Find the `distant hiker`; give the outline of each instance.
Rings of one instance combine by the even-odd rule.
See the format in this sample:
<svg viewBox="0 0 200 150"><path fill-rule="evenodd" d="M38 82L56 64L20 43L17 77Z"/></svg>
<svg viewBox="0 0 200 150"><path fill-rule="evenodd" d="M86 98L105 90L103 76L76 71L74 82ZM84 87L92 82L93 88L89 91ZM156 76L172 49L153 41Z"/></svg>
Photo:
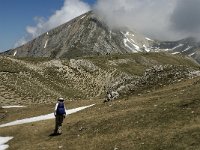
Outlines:
<svg viewBox="0 0 200 150"><path fill-rule="evenodd" d="M119 93L117 92L111 91L107 91L106 94L106 100L105 98L104 102L108 102L113 100L119 97Z"/></svg>
<svg viewBox="0 0 200 150"><path fill-rule="evenodd" d="M104 103L107 102L111 101L111 94L108 90L106 93L106 97L105 98Z"/></svg>
<svg viewBox="0 0 200 150"><path fill-rule="evenodd" d="M55 127L54 134L61 134L62 132L62 124L64 119L66 115L65 107L64 103L64 99L63 98L59 98L56 104L54 113L55 117Z"/></svg>

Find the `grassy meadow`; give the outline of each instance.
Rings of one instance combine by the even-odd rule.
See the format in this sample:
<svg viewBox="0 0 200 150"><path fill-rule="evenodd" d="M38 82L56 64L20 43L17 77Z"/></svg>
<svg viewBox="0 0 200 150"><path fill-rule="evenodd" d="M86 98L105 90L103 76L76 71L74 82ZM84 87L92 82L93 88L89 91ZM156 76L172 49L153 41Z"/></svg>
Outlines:
<svg viewBox="0 0 200 150"><path fill-rule="evenodd" d="M154 91L150 93L136 95L106 103L103 103L102 99L71 101L66 101L66 105L69 109L81 106L89 105L95 103L95 106L68 116L66 118L63 125L63 134L59 136L48 136L53 132L54 126L54 120L50 120L9 127L1 128L0 133L1 136L14 136L14 138L9 142L10 150L17 150L15 149L25 150L29 149L32 150L45 149L52 150L57 149L80 150L100 150L104 149L109 150L119 149L128 150L161 150L181 150L185 149L190 150L198 150L200 147L200 120L199 116L200 112L200 95L199 91L200 85L200 78L196 78L183 81ZM35 116L52 112L54 108L54 104L40 105L31 105L26 108L8 109L8 117L0 121L3 123L27 117Z"/></svg>

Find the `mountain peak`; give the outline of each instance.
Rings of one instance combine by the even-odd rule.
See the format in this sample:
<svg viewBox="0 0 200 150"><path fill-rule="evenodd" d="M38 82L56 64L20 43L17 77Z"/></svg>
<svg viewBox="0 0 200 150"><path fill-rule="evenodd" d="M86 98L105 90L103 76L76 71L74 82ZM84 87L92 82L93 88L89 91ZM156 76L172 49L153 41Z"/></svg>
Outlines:
<svg viewBox="0 0 200 150"><path fill-rule="evenodd" d="M20 57L37 57L60 58L72 58L86 56L102 55L113 54L121 54L143 52L156 52L165 51L169 52L173 54L178 54L180 53L191 57L200 62L200 55L199 50L200 44L192 37L184 39L177 41L169 41L165 42L159 41L155 41L141 34L137 33L137 31L133 31L126 28L117 29L113 29L108 26L101 17L96 14L92 11L90 11L77 17L68 22L57 27L43 34L31 41L20 47L8 51L3 53L5 55L10 55Z"/></svg>
<svg viewBox="0 0 200 150"><path fill-rule="evenodd" d="M7 54L20 57L40 57L63 58L72 58L82 56L99 55L103 55L113 53L126 53L142 51L149 47L149 40L145 39L143 36L128 30L113 30L107 26L102 19L93 12L90 11L68 22L41 35L40 36L24 45L12 50L5 52Z"/></svg>

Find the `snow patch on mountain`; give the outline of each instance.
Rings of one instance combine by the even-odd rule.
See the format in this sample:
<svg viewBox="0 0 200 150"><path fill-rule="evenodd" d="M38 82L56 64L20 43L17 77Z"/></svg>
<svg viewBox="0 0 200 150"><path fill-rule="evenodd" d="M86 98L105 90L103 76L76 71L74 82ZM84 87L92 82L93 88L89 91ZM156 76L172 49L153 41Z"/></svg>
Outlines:
<svg viewBox="0 0 200 150"><path fill-rule="evenodd" d="M176 52L172 53L173 55L178 54L180 54L180 52Z"/></svg>
<svg viewBox="0 0 200 150"><path fill-rule="evenodd" d="M133 37L136 35L129 33L131 32L127 32L125 33L121 32L124 36L125 37L124 41L124 45L130 49L131 50L133 51L131 52L136 52L140 51L140 47L138 45L137 46L135 42L131 37L130 39L131 35Z"/></svg>
<svg viewBox="0 0 200 150"><path fill-rule="evenodd" d="M82 19L86 17L87 16L85 15L80 18Z"/></svg>
<svg viewBox="0 0 200 150"><path fill-rule="evenodd" d="M145 43L143 46L146 52L150 52L150 49L146 47Z"/></svg>
<svg viewBox="0 0 200 150"><path fill-rule="evenodd" d="M109 35L111 41L112 35L112 31L110 30Z"/></svg>
<svg viewBox="0 0 200 150"><path fill-rule="evenodd" d="M189 46L184 50L181 52L185 52L192 48L193 47Z"/></svg>
<svg viewBox="0 0 200 150"><path fill-rule="evenodd" d="M195 53L195 52L188 55L191 57L196 54Z"/></svg>
<svg viewBox="0 0 200 150"><path fill-rule="evenodd" d="M13 55L14 56L16 56L17 52L16 50Z"/></svg>
<svg viewBox="0 0 200 150"><path fill-rule="evenodd" d="M178 48L183 46L185 44L180 44L171 49L174 50Z"/></svg>
<svg viewBox="0 0 200 150"><path fill-rule="evenodd" d="M139 46L133 43L131 43L135 48L137 51L141 51L140 50Z"/></svg>
<svg viewBox="0 0 200 150"><path fill-rule="evenodd" d="M166 48L168 49L164 49L164 51L169 51L171 49Z"/></svg>
<svg viewBox="0 0 200 150"><path fill-rule="evenodd" d="M46 48L48 42L48 38L45 43L44 48Z"/></svg>
<svg viewBox="0 0 200 150"><path fill-rule="evenodd" d="M130 43L128 39L124 39L124 45L128 48L134 52L138 52L134 50L132 50L134 49L127 44L129 42Z"/></svg>
<svg viewBox="0 0 200 150"><path fill-rule="evenodd" d="M152 39L145 37L145 39L149 41L154 41Z"/></svg>

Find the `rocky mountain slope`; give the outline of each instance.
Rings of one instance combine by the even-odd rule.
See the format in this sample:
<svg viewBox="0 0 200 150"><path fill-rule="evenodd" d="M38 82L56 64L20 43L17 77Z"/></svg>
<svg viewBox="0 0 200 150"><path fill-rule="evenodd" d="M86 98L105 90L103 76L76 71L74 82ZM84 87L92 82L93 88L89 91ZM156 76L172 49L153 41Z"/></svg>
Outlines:
<svg viewBox="0 0 200 150"><path fill-rule="evenodd" d="M172 41L164 42L158 41L160 42L154 42L152 49L154 49L156 51L167 51L173 54L181 54L186 55L193 58L194 59L199 63L200 63L200 44L196 39L192 38L185 38L187 39L183 39L178 41Z"/></svg>
<svg viewBox="0 0 200 150"><path fill-rule="evenodd" d="M28 58L0 57L0 80L1 104L14 104L49 103L54 102L56 98L61 96L66 98L69 100L88 99L95 98L104 98L106 91L110 90L118 92L121 98L122 97L133 94L137 94L143 92L148 91L186 79L194 76L198 76L199 65L187 58L182 56L175 56L164 53L134 53L136 54L102 56L94 57L82 57L74 59L55 59L53 60L45 58Z"/></svg>
<svg viewBox="0 0 200 150"><path fill-rule="evenodd" d="M61 58L73 58L81 56L103 55L117 53L124 54L128 53L145 52L154 52L167 51L173 54L183 54L193 58L198 62L200 62L200 44L193 38L189 38L177 41L172 41L164 42L150 39L140 34L136 31L132 31L126 28L113 30L107 26L101 18L92 12L88 12L62 25L43 34L37 38L18 48L9 50L3 53L3 55L10 55L20 57L38 57Z"/></svg>
<svg viewBox="0 0 200 150"><path fill-rule="evenodd" d="M153 41L136 32L133 32L127 29L115 30L110 29L103 21L102 19L92 12L87 13L82 15L50 31L43 34L37 38L18 48L6 52L3 54L7 54L20 57L40 57L63 58L73 58L78 56L101 55L116 53L124 54L128 53L149 51Z"/></svg>

